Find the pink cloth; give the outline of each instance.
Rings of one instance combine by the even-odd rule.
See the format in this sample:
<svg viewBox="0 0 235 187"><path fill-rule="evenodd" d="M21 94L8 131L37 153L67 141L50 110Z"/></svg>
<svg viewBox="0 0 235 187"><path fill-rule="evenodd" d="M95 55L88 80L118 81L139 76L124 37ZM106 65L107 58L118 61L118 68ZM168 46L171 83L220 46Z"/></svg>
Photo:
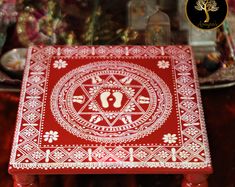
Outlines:
<svg viewBox="0 0 235 187"><path fill-rule="evenodd" d="M231 11L235 12L235 0L228 0L229 8Z"/></svg>

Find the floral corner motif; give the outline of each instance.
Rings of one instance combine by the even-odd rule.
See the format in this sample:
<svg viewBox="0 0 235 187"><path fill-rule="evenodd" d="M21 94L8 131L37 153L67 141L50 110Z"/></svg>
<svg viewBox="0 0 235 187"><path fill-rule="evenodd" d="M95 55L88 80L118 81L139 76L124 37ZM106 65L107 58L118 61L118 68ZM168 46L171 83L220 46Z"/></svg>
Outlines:
<svg viewBox="0 0 235 187"><path fill-rule="evenodd" d="M170 143L168 144L176 143L176 142L178 138L177 139L176 134L171 134L170 133L163 135L163 138L162 138L165 144L166 143Z"/></svg>
<svg viewBox="0 0 235 187"><path fill-rule="evenodd" d="M168 69L170 66L170 62L165 60L160 60L157 62L157 66L161 69Z"/></svg>
<svg viewBox="0 0 235 187"><path fill-rule="evenodd" d="M53 141L57 141L59 136L57 131L54 131L50 130L49 132L45 132L45 134L43 136L45 142L52 143Z"/></svg>
<svg viewBox="0 0 235 187"><path fill-rule="evenodd" d="M55 60L53 64L53 67L56 69L62 69L67 67L68 63L65 61L61 59L57 60Z"/></svg>

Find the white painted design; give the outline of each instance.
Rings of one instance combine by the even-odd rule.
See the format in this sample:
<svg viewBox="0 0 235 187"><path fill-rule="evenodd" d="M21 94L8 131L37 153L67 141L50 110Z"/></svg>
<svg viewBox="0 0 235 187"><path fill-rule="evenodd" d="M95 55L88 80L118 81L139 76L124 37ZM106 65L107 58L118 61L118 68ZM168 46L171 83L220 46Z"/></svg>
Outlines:
<svg viewBox="0 0 235 187"><path fill-rule="evenodd" d="M134 89L130 87L124 87L124 91L131 97L132 97L136 94L135 89ZM125 84L125 83L124 82L124 84Z"/></svg>
<svg viewBox="0 0 235 187"><path fill-rule="evenodd" d="M172 161L176 162L174 161L178 160L176 158L176 149L175 148L171 148L172 156Z"/></svg>
<svg viewBox="0 0 235 187"><path fill-rule="evenodd" d="M68 152L63 148L59 148L61 147L54 149L55 150L51 152L50 155L50 159L51 159L58 163L64 162L67 158L68 160Z"/></svg>
<svg viewBox="0 0 235 187"><path fill-rule="evenodd" d="M40 117L40 114L36 111L32 110L28 110L30 111L25 112L23 118L24 119L30 124L32 124L36 122Z"/></svg>
<svg viewBox="0 0 235 187"><path fill-rule="evenodd" d="M163 159L166 159L170 154L164 150L162 150L158 152L157 155L159 157Z"/></svg>
<svg viewBox="0 0 235 187"><path fill-rule="evenodd" d="M22 134L23 135L28 138L32 136L36 133L34 129L30 128L27 129L26 128Z"/></svg>
<svg viewBox="0 0 235 187"><path fill-rule="evenodd" d="M101 104L103 108L108 108L109 106L108 98L111 94L111 92L109 91L104 91L104 92L100 94L100 96Z"/></svg>
<svg viewBox="0 0 235 187"><path fill-rule="evenodd" d="M43 134L44 140L45 141L51 143L54 141L57 141L59 136L57 131L52 131L52 130L48 132L45 132L44 136Z"/></svg>
<svg viewBox="0 0 235 187"><path fill-rule="evenodd" d="M141 104L149 104L150 102L150 98L148 97L143 96L139 96L138 99L138 103Z"/></svg>
<svg viewBox="0 0 235 187"><path fill-rule="evenodd" d="M116 158L119 160L124 161L126 158L127 160L129 156L129 152L121 147L122 146L119 146L115 148L113 152L112 150L112 153L115 157Z"/></svg>
<svg viewBox="0 0 235 187"><path fill-rule="evenodd" d="M33 146L29 144L25 144L22 148L24 148L22 149L28 152L32 150L33 150L34 147Z"/></svg>
<svg viewBox="0 0 235 187"><path fill-rule="evenodd" d="M66 68L67 64L68 66L67 62L61 59L57 60L55 60L54 64L53 62L53 67L56 69L61 69Z"/></svg>
<svg viewBox="0 0 235 187"><path fill-rule="evenodd" d="M182 85L188 84L188 83L192 82L192 78L188 76L180 76L177 80L177 82L181 84Z"/></svg>
<svg viewBox="0 0 235 187"><path fill-rule="evenodd" d="M123 94L119 91L115 91L112 95L114 96L115 100L114 104L112 105L116 108L120 108L122 104Z"/></svg>
<svg viewBox="0 0 235 187"><path fill-rule="evenodd" d="M124 115L126 116L122 116L121 120L122 120L124 124L131 124L132 122L132 117L129 115Z"/></svg>
<svg viewBox="0 0 235 187"><path fill-rule="evenodd" d="M42 83L45 79L43 76L39 75L34 75L30 77L29 78L29 82L33 84L37 84Z"/></svg>
<svg viewBox="0 0 235 187"><path fill-rule="evenodd" d="M50 150L48 148L46 151L45 161L46 163L49 162Z"/></svg>
<svg viewBox="0 0 235 187"><path fill-rule="evenodd" d="M73 102L76 103L83 104L85 101L85 96L84 95L81 95L77 96L73 96Z"/></svg>
<svg viewBox="0 0 235 187"><path fill-rule="evenodd" d="M99 76L96 76L91 78L92 80L92 84L97 84L102 82L102 80Z"/></svg>
<svg viewBox="0 0 235 187"><path fill-rule="evenodd" d="M61 78L55 86L51 95L51 109L54 117L63 128L75 135L81 138L91 140L98 142L111 143L117 143L131 141L135 139L139 139L151 133L160 127L171 113L172 103L172 97L168 87L161 78L149 70L141 66L125 62L115 61L106 61L102 62L97 62L80 67L70 72ZM76 105L69 100L74 97L74 93L78 92L86 98L81 105ZM62 115L66 112L69 115ZM131 85L128 84L132 81Z"/></svg>
<svg viewBox="0 0 235 187"><path fill-rule="evenodd" d="M152 153L152 151L151 151L145 147L143 146L142 148L142 146L138 148L133 152L133 157L137 158L139 160L146 161L151 157Z"/></svg>
<svg viewBox="0 0 235 187"><path fill-rule="evenodd" d="M125 77L121 79L120 82L124 84L129 85L132 81L133 79L129 77Z"/></svg>
<svg viewBox="0 0 235 187"><path fill-rule="evenodd" d="M129 113L127 112L132 112L135 111L136 107L136 106L132 101L129 105L128 104L125 110L125 112Z"/></svg>
<svg viewBox="0 0 235 187"><path fill-rule="evenodd" d="M43 157L43 154L41 152L37 151L35 151L34 153L33 151L32 158L35 158L33 159L38 160Z"/></svg>
<svg viewBox="0 0 235 187"><path fill-rule="evenodd" d="M183 108L187 110L187 111L191 109L194 109L196 107L196 103L194 101L190 100L185 100L181 102L182 109Z"/></svg>
<svg viewBox="0 0 235 187"><path fill-rule="evenodd" d="M157 62L157 66L161 69L166 69L170 67L170 65L169 61L164 60L160 60Z"/></svg>
<svg viewBox="0 0 235 187"><path fill-rule="evenodd" d="M90 122L96 124L103 120L103 118L99 115L92 115L89 121Z"/></svg>
<svg viewBox="0 0 235 187"><path fill-rule="evenodd" d="M55 47L49 46L48 46L43 49L44 53L48 55L49 56L51 56L55 54L56 52L56 51Z"/></svg>
<svg viewBox="0 0 235 187"><path fill-rule="evenodd" d="M41 101L40 101L37 99L29 99L25 104L26 108L31 109L36 109L40 107L41 105Z"/></svg>
<svg viewBox="0 0 235 187"><path fill-rule="evenodd" d="M184 150L180 152L179 155L182 159L187 159L190 155L190 153Z"/></svg>
<svg viewBox="0 0 235 187"><path fill-rule="evenodd" d="M77 54L77 49L76 49L73 47L65 47L63 48L62 49L62 54L66 56L71 56L75 54L76 52Z"/></svg>
<svg viewBox="0 0 235 187"><path fill-rule="evenodd" d="M199 133L199 130L197 128L193 127L190 127L186 129L185 132L190 135L193 136L194 136Z"/></svg>
<svg viewBox="0 0 235 187"><path fill-rule="evenodd" d="M90 103L88 106L88 109L96 112L100 110L99 109L94 103Z"/></svg>
<svg viewBox="0 0 235 187"><path fill-rule="evenodd" d="M193 142L189 144L188 143L187 148L194 152L196 152L200 147L200 145L194 142Z"/></svg>
<svg viewBox="0 0 235 187"><path fill-rule="evenodd" d="M162 139L164 140L164 143L170 143L168 144L176 143L176 141L178 138L177 139L176 134L172 134L168 133L169 134L165 134Z"/></svg>
<svg viewBox="0 0 235 187"><path fill-rule="evenodd" d="M76 162L81 162L87 158L88 156L87 150L86 152L83 148L80 147L75 148L72 152L71 150L70 154L72 159Z"/></svg>
<svg viewBox="0 0 235 187"><path fill-rule="evenodd" d="M27 93L32 96L37 96L42 94L43 93L43 89L40 87L36 85L34 85L32 86L27 89Z"/></svg>
<svg viewBox="0 0 235 187"><path fill-rule="evenodd" d="M19 106L19 114L17 118L17 124L11 157L9 169L25 169L34 170L41 169L48 171L55 169L61 172L65 169L71 169L75 168L80 170L99 169L130 169L153 168L157 170L159 168L170 169L201 169L211 167L205 126L200 101L200 96L196 78L195 77L196 70L189 52L190 48L187 46L167 46L163 47L151 46L120 46L116 47L108 46L98 46L53 47L49 46L45 47L38 47L34 46L29 48L29 56L26 63L25 72L25 77L22 84L21 100ZM63 59L72 58L84 58L89 59L94 57L95 60L105 57L117 56L126 61L129 59L143 59L154 58L155 61L159 60L159 55L170 60L172 68L164 69L173 73L170 77L176 77L175 86L175 104L178 109L178 121L180 129L179 137L177 133L177 140L178 146L170 145L140 145L131 144L137 138L125 139L126 144L105 144L94 144L90 147L87 146L69 145L65 148L61 145L54 146L53 144L44 141L43 121L44 111L44 98L50 99L47 92L48 77L54 72L49 69L53 67L54 57L60 60L63 54ZM136 83L136 78L129 72L124 70L125 74L121 76L113 76L112 79L106 79L98 72L92 77L99 76L103 81L93 84L88 76L84 79L75 78L69 83L73 83L79 80L83 81L88 80L87 85L81 88L86 94L78 94L71 88L72 93L65 98L70 102L66 107L71 109L70 113L75 105L84 106L78 110L73 111L74 117L84 111L90 111L84 123L88 123L91 115L101 115L103 119L101 123L106 123L107 127L100 126L101 122L94 126L98 132L109 128L114 128L115 124L114 119L118 118L122 122L122 117L131 114L132 116L138 112L141 116L146 112L143 108L149 106L154 99L142 93L143 86L137 86L131 87L132 83ZM112 90L118 90L123 94L122 107L118 108L113 107L113 111L109 111L110 107L102 109L101 102L97 99L102 92L110 88L112 98ZM115 132L119 140L127 136L126 132L132 123L130 123ZM84 104L73 103L73 96L79 96L84 95L85 99ZM142 104L138 102L138 96L143 96L150 99L150 103ZM42 139L42 143L48 144L50 147L41 147L39 139ZM99 137L106 137L105 143L110 142L105 134L99 134ZM143 78L138 73L144 69L140 68L137 72L134 67L133 71ZM144 80L149 80L145 78L138 81L144 84ZM109 101L109 106L113 106L113 102ZM144 77L152 77L148 73ZM26 119L34 121L34 123L26 121ZM161 96L161 91L159 91L157 96ZM116 115L122 110L122 115ZM134 124L136 119L132 118ZM84 71L84 76L86 76L86 71ZM160 100L161 104L165 103ZM139 155L138 159L135 155ZM110 69L105 69L112 72Z"/></svg>

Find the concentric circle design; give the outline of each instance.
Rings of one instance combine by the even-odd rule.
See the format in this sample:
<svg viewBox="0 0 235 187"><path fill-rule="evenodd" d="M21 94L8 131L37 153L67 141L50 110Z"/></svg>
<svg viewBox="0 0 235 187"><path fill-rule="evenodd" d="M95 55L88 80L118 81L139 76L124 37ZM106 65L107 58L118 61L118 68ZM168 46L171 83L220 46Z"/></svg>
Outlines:
<svg viewBox="0 0 235 187"><path fill-rule="evenodd" d="M71 71L62 77L54 87L51 96L51 108L53 116L62 127L71 133L83 139L104 143L122 143L136 140L150 134L161 126L168 117L171 112L172 104L172 97L169 89L162 79L157 75L151 71L141 66L130 63L118 61L103 61L92 63L82 66Z"/></svg>

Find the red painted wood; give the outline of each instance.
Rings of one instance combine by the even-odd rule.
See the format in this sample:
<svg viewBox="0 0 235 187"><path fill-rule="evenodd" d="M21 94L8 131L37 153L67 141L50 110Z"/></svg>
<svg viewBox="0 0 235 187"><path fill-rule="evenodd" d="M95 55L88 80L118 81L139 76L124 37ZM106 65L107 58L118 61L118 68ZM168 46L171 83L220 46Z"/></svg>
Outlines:
<svg viewBox="0 0 235 187"><path fill-rule="evenodd" d="M198 174L186 174L184 177L184 178L182 182L182 187L208 187L208 183L207 181L208 175Z"/></svg>
<svg viewBox="0 0 235 187"><path fill-rule="evenodd" d="M17 174L19 175L15 175L13 176L14 182L14 187L39 187L37 177L33 175L23 175Z"/></svg>
<svg viewBox="0 0 235 187"><path fill-rule="evenodd" d="M24 75L16 128L9 168L11 174L122 174L161 174L168 173L175 174L196 173L207 174L212 172L209 149L196 73L190 46L166 46L162 47L150 46L76 46L72 47L60 46L34 46L29 49ZM132 185L135 179L130 179Z"/></svg>

